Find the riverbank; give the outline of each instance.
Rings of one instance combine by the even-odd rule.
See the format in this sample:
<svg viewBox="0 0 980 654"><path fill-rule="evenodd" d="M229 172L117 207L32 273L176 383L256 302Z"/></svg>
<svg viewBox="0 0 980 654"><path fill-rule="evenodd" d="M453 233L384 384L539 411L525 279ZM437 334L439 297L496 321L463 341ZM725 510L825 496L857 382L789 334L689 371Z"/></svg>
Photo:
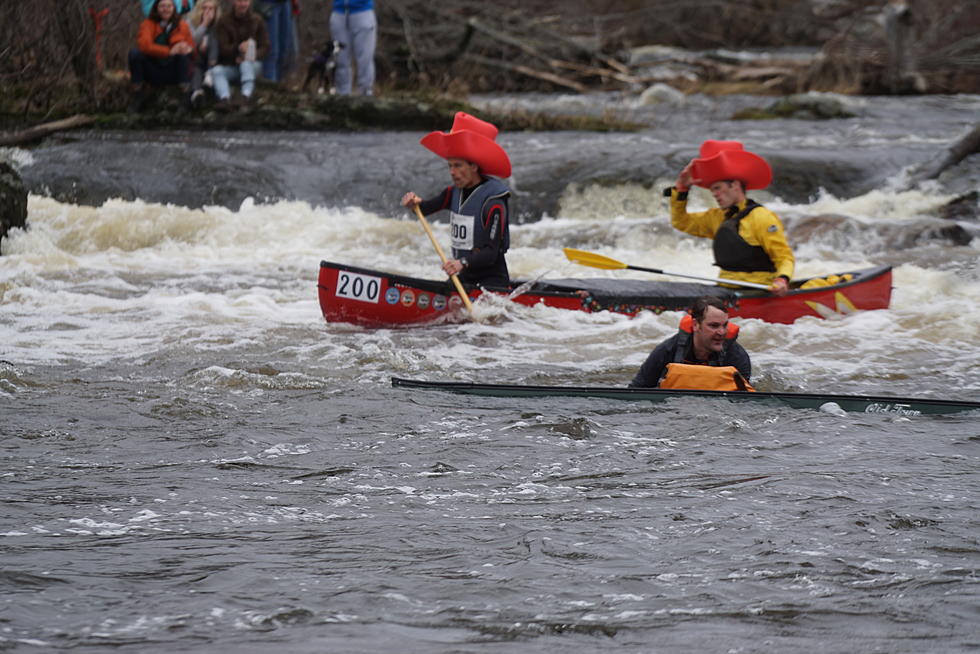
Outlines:
<svg viewBox="0 0 980 654"><path fill-rule="evenodd" d="M87 108L81 103L66 104L64 110L43 116L0 114L0 145L29 145L56 131L83 126L96 129L151 131L166 129L233 131L247 130L270 131L433 130L448 128L456 111L478 113L477 109L466 101L429 92L393 94L369 97L310 94L268 84L260 84L253 104L233 103L230 110L219 111L210 101L199 109L186 112L181 110L179 97L175 89L157 89L141 113L126 113L126 95L113 93L105 106ZM479 114L503 130L542 130L633 131L640 125L610 116L575 115L516 110L500 111L481 109ZM52 130L36 129L40 125L59 123ZM73 115L87 118L72 120Z"/></svg>
<svg viewBox="0 0 980 654"><path fill-rule="evenodd" d="M290 131L435 130L446 129L457 111L476 114L498 126L503 131L551 131L634 132L650 126L648 118L635 118L631 108L657 105L670 112L685 104L689 96L725 96L740 91L757 98L757 104L731 115L734 120L804 119L819 120L854 117L845 96L834 94L794 94L773 96L771 86L744 82L729 87L691 87L687 93L662 82L638 90L615 93L619 106L610 106L607 92L565 94L567 107L536 109L525 103L483 101L459 97L429 89L413 92L397 91L369 97L310 93L260 81L253 103L245 103L237 96L228 107L220 110L210 97L201 107L185 111L176 88L154 89L140 113L127 112L127 86L121 75L116 75L115 89L104 93L102 102L92 107L78 97L43 115L0 112L0 146L30 147L51 134L81 127L100 130L156 131L161 130L220 131Z"/></svg>

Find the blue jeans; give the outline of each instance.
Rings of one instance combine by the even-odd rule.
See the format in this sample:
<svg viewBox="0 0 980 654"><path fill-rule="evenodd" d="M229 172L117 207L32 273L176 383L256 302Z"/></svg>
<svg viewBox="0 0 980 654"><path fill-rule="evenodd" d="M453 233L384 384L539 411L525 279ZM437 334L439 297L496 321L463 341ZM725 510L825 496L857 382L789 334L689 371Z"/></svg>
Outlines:
<svg viewBox="0 0 980 654"><path fill-rule="evenodd" d="M241 85L242 95L247 98L251 97L254 90L256 76L260 63L252 61L244 61L236 66L219 65L212 68L214 91L219 100L227 100L231 97L230 84L240 81Z"/></svg>
<svg viewBox="0 0 980 654"><path fill-rule="evenodd" d="M266 6L263 14L269 13L266 22L270 45L269 53L262 62L264 78L277 83L291 67L295 60L295 50L294 31L291 1L277 2L273 0L262 0Z"/></svg>
<svg viewBox="0 0 980 654"><path fill-rule="evenodd" d="M351 58L353 56L357 72L357 87L361 95L369 96L373 94L373 87L375 74L374 55L377 40L376 17L373 9L350 14L335 11L331 14L330 29L332 37L344 46L338 53L334 79L337 93L341 95L350 95L352 88Z"/></svg>

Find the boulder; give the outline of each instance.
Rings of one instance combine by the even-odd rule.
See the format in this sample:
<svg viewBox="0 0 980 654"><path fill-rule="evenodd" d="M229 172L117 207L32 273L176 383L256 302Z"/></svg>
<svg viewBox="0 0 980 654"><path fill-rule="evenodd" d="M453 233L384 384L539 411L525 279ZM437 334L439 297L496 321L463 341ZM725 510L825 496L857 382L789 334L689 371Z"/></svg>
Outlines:
<svg viewBox="0 0 980 654"><path fill-rule="evenodd" d="M8 162L0 161L0 246L4 237L11 228L25 228L27 219L27 189L17 171Z"/></svg>
<svg viewBox="0 0 980 654"><path fill-rule="evenodd" d="M763 108L756 107L740 110L733 115L733 119L740 120L759 120L783 118L788 118L812 120L825 120L855 117L849 105L854 104L841 96L829 93L809 92L790 95L780 99L767 107Z"/></svg>
<svg viewBox="0 0 980 654"><path fill-rule="evenodd" d="M686 96L680 91L667 84L660 83L656 83L643 91L638 98L638 104L644 106L662 104L677 106L683 105L686 100Z"/></svg>
<svg viewBox="0 0 980 654"><path fill-rule="evenodd" d="M876 249L893 252L935 242L957 246L969 245L973 236L965 229L954 222L928 217L912 221L880 222L867 222L847 216L832 214L806 216L799 218L786 227L790 245L796 247L803 243L818 242L829 247L844 249L854 242L863 242L870 252Z"/></svg>
<svg viewBox="0 0 980 654"><path fill-rule="evenodd" d="M980 192L976 191L959 196L939 208L939 216L948 220L978 222L980 219Z"/></svg>
<svg viewBox="0 0 980 654"><path fill-rule="evenodd" d="M792 223L792 228L787 230L787 235L792 246L796 246L822 237L826 238L832 235L840 233L853 222L848 216L829 214L803 216Z"/></svg>

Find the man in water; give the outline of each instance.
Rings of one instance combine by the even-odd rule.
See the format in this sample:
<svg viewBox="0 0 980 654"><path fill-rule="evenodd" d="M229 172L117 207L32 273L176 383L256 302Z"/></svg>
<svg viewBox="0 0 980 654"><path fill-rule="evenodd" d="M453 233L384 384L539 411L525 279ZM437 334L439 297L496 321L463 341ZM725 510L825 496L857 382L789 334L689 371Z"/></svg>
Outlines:
<svg viewBox="0 0 980 654"><path fill-rule="evenodd" d="M767 188L772 179L771 167L762 157L744 150L742 144L736 141L720 141L708 140L701 145L699 157L691 161L679 174L674 187L664 190L664 195L670 197L671 221L674 227L691 235L713 239L715 262L721 269L721 278L769 285L772 292L778 295L786 294L795 266L794 255L787 241L782 223L774 213L745 196L747 190ZM693 184L710 189L719 207L696 213L687 213L687 193Z"/></svg>
<svg viewBox="0 0 980 654"><path fill-rule="evenodd" d="M462 112L457 112L451 132L432 132L421 139L421 144L447 161L452 184L434 197L424 200L410 190L403 197L400 204L411 209L418 206L424 216L443 210L451 211L452 258L446 261L442 269L449 275L458 275L462 282L506 289L510 283L505 254L509 246L509 189L499 178L510 177L511 165L505 150L494 141L498 131L494 125Z"/></svg>
<svg viewBox="0 0 980 654"><path fill-rule="evenodd" d="M631 382L629 387L650 387L725 390L752 390L748 384L751 374L751 363L749 355L741 345L736 342L739 327L729 322L727 308L721 299L716 297L702 297L695 301L689 313L682 320L678 333L662 342L653 350Z"/></svg>

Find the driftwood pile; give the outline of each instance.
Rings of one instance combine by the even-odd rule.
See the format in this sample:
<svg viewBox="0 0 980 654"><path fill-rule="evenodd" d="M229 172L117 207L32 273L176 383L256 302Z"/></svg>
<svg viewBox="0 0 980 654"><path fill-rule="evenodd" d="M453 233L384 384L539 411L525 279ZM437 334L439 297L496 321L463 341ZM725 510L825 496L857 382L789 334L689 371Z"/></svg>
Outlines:
<svg viewBox="0 0 980 654"><path fill-rule="evenodd" d="M627 65L617 57L602 52L593 39L567 36L564 22L558 31L558 14L544 15L531 9L505 11L497 4L464 0L453 3L449 12L444 4L410 0L395 0L384 4L385 15L379 16L381 39L387 42L386 55L393 60L386 62L391 69L407 71L432 84L460 80L471 90L497 90L538 88L545 90L565 89L582 93L612 85L630 85L638 83ZM405 47L392 50L391 42L402 41Z"/></svg>
<svg viewBox="0 0 980 654"><path fill-rule="evenodd" d="M568 38L538 27L536 36L543 36L547 39L534 39L519 36L515 37L495 29L472 17L466 23L463 37L461 53L465 61L509 71L583 93L588 91L590 86L612 83L635 84L640 80L630 75L630 70L624 63ZM474 47L470 47L476 36L504 47L512 48L520 55L514 60L483 55Z"/></svg>
<svg viewBox="0 0 980 654"><path fill-rule="evenodd" d="M639 92L656 83L666 83L683 91L704 90L704 84L724 84L732 91L786 93L797 92L811 62L804 58L784 60L768 58L748 59L725 55L723 49L707 47L697 50L661 45L645 47L631 47L625 24L667 19L678 0L652 0L641 9L602 16L583 11L575 15L565 4L529 2L519 8L505 9L498 4L464 0L454 0L448 10L445 4L419 0L390 0L379 5L380 42L385 44L379 55L381 68L416 78L421 84L472 92L570 91L584 94L596 90L619 90Z"/></svg>
<svg viewBox="0 0 980 654"><path fill-rule="evenodd" d="M468 0L434 3L423 0L387 0L379 5L379 64L397 77L441 86L462 85L461 91L491 92L620 89L637 89L662 81L684 90L789 93L816 90L856 93L965 92L975 88L968 73L980 58L980 39L967 27L980 19L980 5L949 0L893 0L872 3L850 0L822 4L784 0L718 0L707 4L679 0L649 0L643 3L569 1L557 3L535 1L491 3ZM745 51L753 46L769 49L785 46L809 47L814 56L779 60L724 57L725 49ZM668 56L655 69L636 62L635 51L647 43L662 47ZM703 88L720 83L722 88Z"/></svg>

